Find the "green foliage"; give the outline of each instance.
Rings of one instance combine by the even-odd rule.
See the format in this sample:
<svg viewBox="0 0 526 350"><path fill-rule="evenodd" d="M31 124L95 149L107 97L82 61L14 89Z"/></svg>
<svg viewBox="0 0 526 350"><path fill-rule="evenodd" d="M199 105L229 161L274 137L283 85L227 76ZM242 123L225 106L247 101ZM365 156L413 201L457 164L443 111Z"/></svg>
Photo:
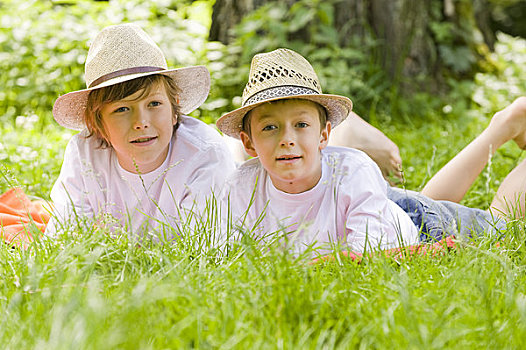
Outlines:
<svg viewBox="0 0 526 350"><path fill-rule="evenodd" d="M50 2L41 2L37 1L23 2L10 1L4 2L0 10L2 29L0 33L0 68L4 73L0 78L1 89L0 94L0 120L4 123L10 122L14 124L16 116L36 113L41 115L50 111L53 101L60 93L82 88L79 78L83 75L82 64L85 58L85 43L88 38L86 28L94 27L91 21L94 8L81 5L72 7L72 13L62 10L63 6L55 6ZM77 19L84 11L88 14L86 26L79 26Z"/></svg>
<svg viewBox="0 0 526 350"><path fill-rule="evenodd" d="M228 99L224 106L224 112L239 107L241 102L239 98L247 78L250 61L255 54L269 51L282 47L286 47L298 52L308 59L319 76L324 92L350 96L355 104L357 111L362 114L374 113L376 105L389 86L382 69L370 57L374 57L376 44L374 40L353 38L350 45L341 46L342 40L334 24L335 18L334 7L340 0L321 1L317 0L301 0L289 6L284 2L269 2L245 17L236 29L236 40L225 51L227 69L213 72L217 90L211 93L213 99L219 94Z"/></svg>
<svg viewBox="0 0 526 350"><path fill-rule="evenodd" d="M495 52L490 54L490 58L495 68L492 72L482 73L478 73L475 77L476 88L473 95L473 101L479 105L484 113L493 113L500 109L504 108L511 100L525 94L526 86L526 39L515 38L505 34L501 33L497 36L498 41L495 47Z"/></svg>
<svg viewBox="0 0 526 350"><path fill-rule="evenodd" d="M104 2L88 1L69 2L32 0L28 2L3 0L0 7L0 68L4 73L0 78L0 122L15 126L17 116L38 116L37 125L44 127L52 120L51 109L57 95L84 88L83 66L89 42L100 29L108 25L128 21L139 22L164 50L170 66L180 66L202 64L209 68L212 78L212 90L206 103L192 114L211 124L223 113L239 107L241 94L247 75L251 57L257 53L281 47L288 47L299 52L309 59L319 75L324 91L351 97L359 114L372 118L387 118L385 114L405 118L417 105L421 117L433 113L442 102L434 96L419 92L400 101L399 96L405 91L388 79L379 64L379 44L369 32L360 37L342 38L335 25L335 6L342 1L301 0L290 6L281 1L271 2L248 15L236 29L236 41L227 47L219 43L207 41L212 1L164 0L142 2L137 0ZM445 22L438 2L433 2L429 27L437 42L442 60L454 72L464 72L471 69L474 63L483 64L490 73L495 69L493 62L478 61L467 47L480 45L468 24ZM472 6L462 0L460 8ZM469 99L470 91L458 98ZM457 80L453 74L449 79Z"/></svg>
<svg viewBox="0 0 526 350"><path fill-rule="evenodd" d="M206 44L206 37L210 20L211 3L202 1L168 0L154 2L130 1L115 1L107 2L79 1L75 3L31 0L23 1L3 0L0 7L0 69L3 73L0 77L0 123L11 123L14 127L17 116L37 115L41 126L48 124L52 120L51 111L55 97L65 93L85 88L84 75L84 66L89 42L104 26L125 22L136 22L144 27L147 31L162 48L170 66L175 67L207 63L204 51Z"/></svg>
<svg viewBox="0 0 526 350"><path fill-rule="evenodd" d="M526 39L526 23L523 19L526 14L526 8L524 0L489 0L489 4L491 5L491 10L492 28L514 36L519 36Z"/></svg>

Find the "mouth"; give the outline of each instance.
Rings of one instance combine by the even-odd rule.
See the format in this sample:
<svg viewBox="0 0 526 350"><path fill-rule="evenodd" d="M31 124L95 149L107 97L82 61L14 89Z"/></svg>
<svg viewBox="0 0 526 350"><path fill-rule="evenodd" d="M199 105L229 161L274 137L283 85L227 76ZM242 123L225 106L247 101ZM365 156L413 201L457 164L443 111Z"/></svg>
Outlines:
<svg viewBox="0 0 526 350"><path fill-rule="evenodd" d="M297 160L302 158L301 156L293 155L282 155L284 156L277 157L276 160L279 161L290 161Z"/></svg>
<svg viewBox="0 0 526 350"><path fill-rule="evenodd" d="M155 137L140 137L129 142L132 143L137 144L141 144L149 142L154 140L157 139L157 136L153 136Z"/></svg>

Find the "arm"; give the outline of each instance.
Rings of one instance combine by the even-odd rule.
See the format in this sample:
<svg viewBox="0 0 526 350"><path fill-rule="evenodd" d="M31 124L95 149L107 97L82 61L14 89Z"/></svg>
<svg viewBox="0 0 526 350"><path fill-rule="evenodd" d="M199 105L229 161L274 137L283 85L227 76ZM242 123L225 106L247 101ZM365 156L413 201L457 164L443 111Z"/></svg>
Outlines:
<svg viewBox="0 0 526 350"><path fill-rule="evenodd" d="M364 256L360 253L354 253L351 251L343 251L319 257L312 260L310 264L315 264L325 262L331 262L340 259L349 259L357 263L361 263L362 259L365 258L383 257L397 261L413 258L427 256L435 257L443 255L450 251L458 248L453 236L449 236L439 241L432 244L427 243L419 244L398 248L394 248L376 252Z"/></svg>
<svg viewBox="0 0 526 350"><path fill-rule="evenodd" d="M78 135L71 139L66 148L64 159L60 174L53 187L50 196L54 207L53 214L46 228L46 235L55 235L64 225L82 217L92 218L94 213L86 197L85 183L80 158L77 141Z"/></svg>
<svg viewBox="0 0 526 350"><path fill-rule="evenodd" d="M243 162L249 158L249 156L245 151L244 147L241 141L227 135L222 135L223 139L225 143L228 147L232 155L235 162L239 163Z"/></svg>
<svg viewBox="0 0 526 350"><path fill-rule="evenodd" d="M374 250L380 250L418 243L418 232L408 215L404 212L393 202L388 199L386 191L386 184L380 173L379 169L370 160L355 168L345 187L352 188L349 196L350 202L347 211L347 219L346 223L347 243L352 250L358 252L368 252Z"/></svg>

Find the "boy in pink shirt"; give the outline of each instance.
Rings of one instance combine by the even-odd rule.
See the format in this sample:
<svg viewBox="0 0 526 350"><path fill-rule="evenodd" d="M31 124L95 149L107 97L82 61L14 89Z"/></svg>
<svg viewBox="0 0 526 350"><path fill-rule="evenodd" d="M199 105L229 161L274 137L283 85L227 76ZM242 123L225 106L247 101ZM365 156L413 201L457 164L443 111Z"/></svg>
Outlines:
<svg viewBox="0 0 526 350"><path fill-rule="evenodd" d="M357 252L392 248L439 240L449 235L468 236L484 233L498 233L505 228L505 220L514 209L508 204L518 204L519 216L524 216L524 192L526 188L524 178L525 160L503 180L490 211L466 207L458 204L487 161L488 152L493 152L506 141L513 140L521 147L526 146L526 98L519 98L504 110L496 114L488 128L430 180L421 193L390 187L382 177L377 165L366 155L359 150L327 146L330 130L343 121L352 109L352 102L346 97L323 94L317 76L310 64L302 56L288 49L279 49L271 52L257 55L253 58L248 82L244 90L242 107L223 116L217 122L218 128L227 135L241 139L247 153L254 157L239 167L229 179L222 198L230 207L234 223L244 232L253 232L258 238L267 239L282 235L297 253L311 246L317 247L319 254L331 251L335 244Z"/></svg>
<svg viewBox="0 0 526 350"><path fill-rule="evenodd" d="M205 205L207 197L222 184L229 173L234 170L235 164L219 133L207 124L185 115L197 108L207 99L210 85L209 71L203 66L169 69L162 51L139 26L130 23L105 27L94 40L88 53L85 70L87 89L71 92L59 97L54 104L53 114L57 122L64 127L82 131L71 139L66 149L61 172L51 192L51 198L55 207L54 214L45 232L51 235L73 224L86 220L89 226L95 221L100 225L136 236L160 234L169 238L178 233L177 228L189 213L200 212Z"/></svg>
<svg viewBox="0 0 526 350"><path fill-rule="evenodd" d="M255 157L239 167L227 183L224 197L229 196L233 219L241 218L246 229L254 226L257 236L264 237L278 231L283 231L295 251L300 252L310 245L314 245L323 251L330 251L333 244L342 244L356 251L396 247L402 244L410 245L418 242L418 231L407 214L387 197L387 186L377 165L361 151L345 148L327 146L331 129L345 119L352 109L352 103L347 97L323 94L315 72L304 58L291 50L280 49L269 53L257 55L253 59L248 83L243 94L243 107L225 115L216 122L221 131L230 136L240 138L248 154Z"/></svg>

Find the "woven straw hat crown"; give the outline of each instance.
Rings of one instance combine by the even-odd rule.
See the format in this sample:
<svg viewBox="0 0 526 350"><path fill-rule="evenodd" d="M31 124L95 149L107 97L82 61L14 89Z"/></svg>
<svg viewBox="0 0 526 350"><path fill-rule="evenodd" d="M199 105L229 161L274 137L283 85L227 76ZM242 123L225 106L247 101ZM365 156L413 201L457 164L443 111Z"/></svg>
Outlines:
<svg viewBox="0 0 526 350"><path fill-rule="evenodd" d="M206 100L210 87L210 76L208 70L203 66L186 67L175 69L168 69L166 60L161 50L156 44L138 25L127 23L104 28L95 38L89 49L85 65L85 77L87 89L68 93L58 98L55 102L53 112L56 121L61 125L68 128L79 130L85 128L84 117L88 94L92 90L113 85L148 75L159 74L170 76L181 90L178 96L181 112L185 114L189 113L198 107Z"/></svg>
<svg viewBox="0 0 526 350"><path fill-rule="evenodd" d="M127 69L132 69L142 67L151 67L167 69L167 64L164 56L161 50L141 28L132 24L126 24L104 28L93 42L88 53L85 65L85 76L86 84L88 88L92 87L102 77Z"/></svg>
<svg viewBox="0 0 526 350"><path fill-rule="evenodd" d="M239 139L239 133L242 129L242 122L245 115L251 110L263 103L283 99L303 99L312 101L321 104L327 111L328 119L334 127L345 119L352 109L352 101L346 97L335 95L323 94L318 78L312 66L303 56L291 50L282 48L266 53L258 54L253 57L251 64L248 81L244 89L242 97L242 107L224 115L217 122L218 127L223 133Z"/></svg>
<svg viewBox="0 0 526 350"><path fill-rule="evenodd" d="M255 102L252 97L265 90L278 86L296 86L314 90L318 94L322 93L321 87L316 74L309 62L305 58L293 51L286 49L279 49L268 53L255 55L252 62L248 81L243 92L242 101L243 106Z"/></svg>

